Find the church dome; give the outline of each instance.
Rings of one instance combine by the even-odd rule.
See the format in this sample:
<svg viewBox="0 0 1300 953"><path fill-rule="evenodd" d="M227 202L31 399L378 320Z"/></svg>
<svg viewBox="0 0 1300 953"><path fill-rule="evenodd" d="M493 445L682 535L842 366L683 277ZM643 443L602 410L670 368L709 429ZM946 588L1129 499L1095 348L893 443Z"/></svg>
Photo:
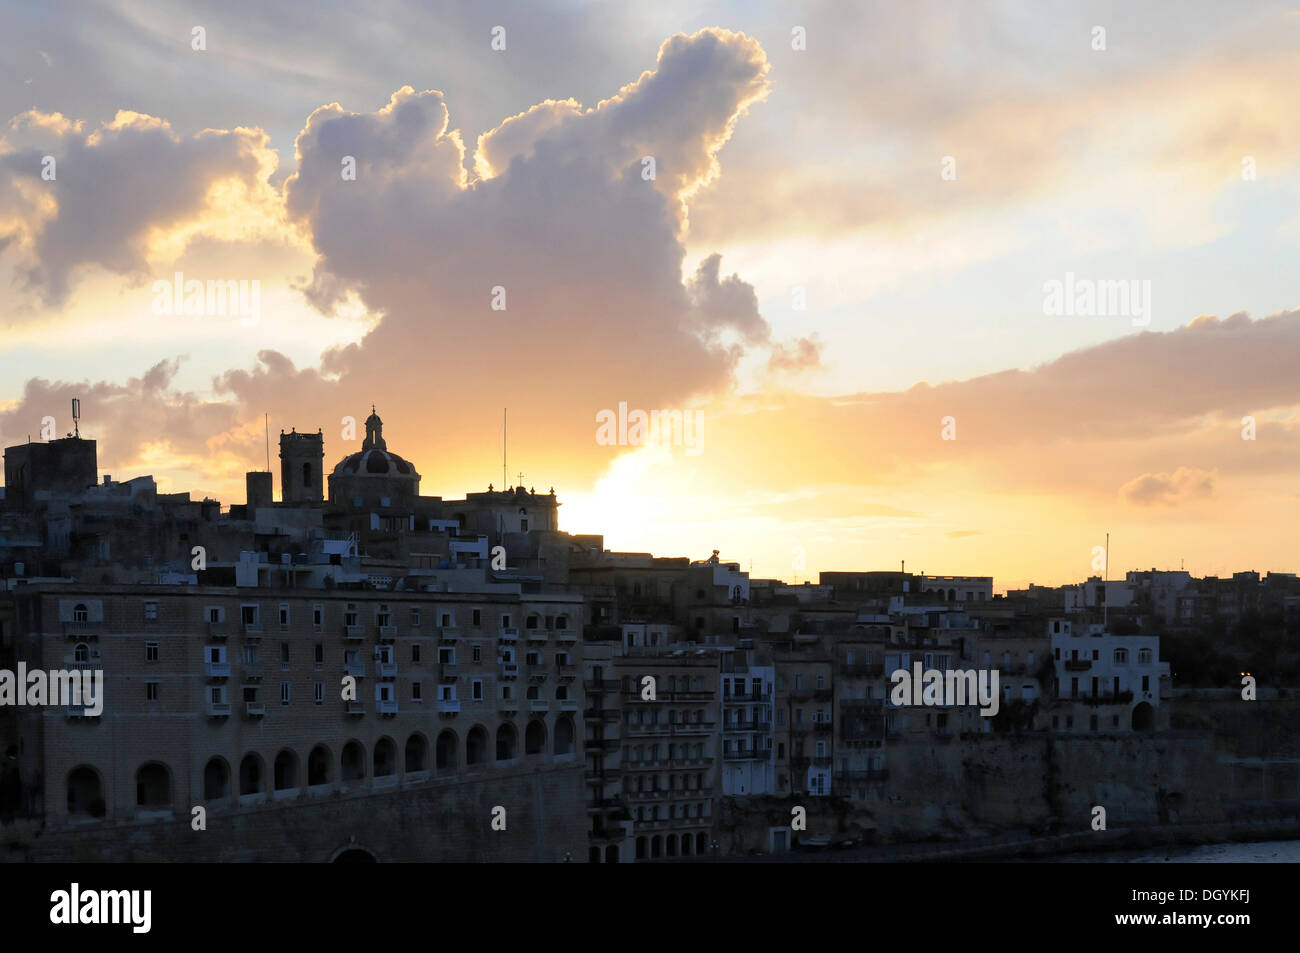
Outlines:
<svg viewBox="0 0 1300 953"><path fill-rule="evenodd" d="M348 455L336 465L332 472L334 477L370 476L409 477L418 480L419 476L410 462L398 455L388 451L382 433L382 421L372 407L372 413L365 422L366 436L361 450Z"/></svg>

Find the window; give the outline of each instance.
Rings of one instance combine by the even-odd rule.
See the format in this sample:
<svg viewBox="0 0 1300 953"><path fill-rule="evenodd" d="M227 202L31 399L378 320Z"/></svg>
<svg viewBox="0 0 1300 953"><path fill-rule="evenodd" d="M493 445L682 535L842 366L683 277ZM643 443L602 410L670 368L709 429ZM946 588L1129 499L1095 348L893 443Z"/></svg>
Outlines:
<svg viewBox="0 0 1300 953"><path fill-rule="evenodd" d="M797 691L803 689L803 674L799 674L795 676L795 688Z"/></svg>
<svg viewBox="0 0 1300 953"><path fill-rule="evenodd" d="M146 701L157 701L159 698L159 687L160 683L156 681L149 681L145 683L146 691Z"/></svg>
<svg viewBox="0 0 1300 953"><path fill-rule="evenodd" d="M420 643L413 643L411 647L411 661L414 663L420 663Z"/></svg>
<svg viewBox="0 0 1300 953"><path fill-rule="evenodd" d="M1152 650L1148 649L1140 649L1138 652L1138 664L1151 664L1152 660Z"/></svg>
<svg viewBox="0 0 1300 953"><path fill-rule="evenodd" d="M280 684L280 702L282 706L286 706L290 704L291 694L291 683L287 681L282 681Z"/></svg>
<svg viewBox="0 0 1300 953"><path fill-rule="evenodd" d="M817 689L825 689L825 676L822 674L818 674L816 677L816 681Z"/></svg>
<svg viewBox="0 0 1300 953"><path fill-rule="evenodd" d="M389 605L381 603L378 608L376 620L376 625L383 627L391 626L391 613Z"/></svg>
<svg viewBox="0 0 1300 953"><path fill-rule="evenodd" d="M411 683L411 701L418 702L422 701L422 683L417 680Z"/></svg>
<svg viewBox="0 0 1300 953"><path fill-rule="evenodd" d="M321 680L314 682L314 703L321 706L324 702L324 684Z"/></svg>
<svg viewBox="0 0 1300 953"><path fill-rule="evenodd" d="M312 621L314 631L322 631L324 623L324 609L322 604L315 604L313 607Z"/></svg>
<svg viewBox="0 0 1300 953"><path fill-rule="evenodd" d="M256 605L241 605L241 621L244 626L254 626L258 625L259 617L259 607Z"/></svg>
<svg viewBox="0 0 1300 953"><path fill-rule="evenodd" d="M479 664L482 660L482 647L476 644L472 646L472 661Z"/></svg>
<svg viewBox="0 0 1300 953"><path fill-rule="evenodd" d="M556 687L555 696L556 700L567 700L568 698L567 692L568 690L566 685L559 685Z"/></svg>
<svg viewBox="0 0 1300 953"><path fill-rule="evenodd" d="M455 651L454 647L439 647L438 652L438 658L439 664L446 665L455 665Z"/></svg>
<svg viewBox="0 0 1300 953"><path fill-rule="evenodd" d="M323 643L314 643L314 662L316 671L322 670L324 666L324 650Z"/></svg>
<svg viewBox="0 0 1300 953"><path fill-rule="evenodd" d="M88 608L83 604L78 604L74 606L73 613L73 621L79 623L83 623L88 621Z"/></svg>
<svg viewBox="0 0 1300 953"><path fill-rule="evenodd" d="M421 610L418 608L412 608L410 611L410 626L414 628L420 627L421 623Z"/></svg>
<svg viewBox="0 0 1300 953"><path fill-rule="evenodd" d="M290 646L288 642L282 642L280 645L280 661L282 670L288 670L290 667Z"/></svg>
<svg viewBox="0 0 1300 953"><path fill-rule="evenodd" d="M476 679L471 682L471 696L472 700L477 701L483 700L483 684L482 680Z"/></svg>
<svg viewBox="0 0 1300 953"><path fill-rule="evenodd" d="M1117 664L1127 664L1128 657L1128 653L1127 649L1121 649L1123 648L1114 650L1114 662Z"/></svg>
<svg viewBox="0 0 1300 953"><path fill-rule="evenodd" d="M155 641L147 641L145 644L146 658L146 662L159 662L159 642Z"/></svg>
<svg viewBox="0 0 1300 953"><path fill-rule="evenodd" d="M472 610L472 625L478 628L481 624L481 610L476 608ZM508 627L510 624L510 615L506 615L502 617L502 625Z"/></svg>
<svg viewBox="0 0 1300 953"><path fill-rule="evenodd" d="M83 663L89 661L89 647L84 643L78 643L74 650L74 661L78 663Z"/></svg>
<svg viewBox="0 0 1300 953"><path fill-rule="evenodd" d="M357 604L349 601L346 605L345 618L345 625L350 627L358 625L359 614L357 608Z"/></svg>
<svg viewBox="0 0 1300 953"><path fill-rule="evenodd" d="M287 628L290 623L290 608L289 604L279 604L278 617L280 628Z"/></svg>
<svg viewBox="0 0 1300 953"><path fill-rule="evenodd" d="M144 617L146 621L156 621L158 617L158 603L155 601L146 601L144 604Z"/></svg>
<svg viewBox="0 0 1300 953"><path fill-rule="evenodd" d="M440 626L444 628L455 628L454 616L450 613L442 613L441 616Z"/></svg>
<svg viewBox="0 0 1300 953"><path fill-rule="evenodd" d="M205 609L206 615L206 620L210 623L219 624L224 622L224 607L210 606Z"/></svg>

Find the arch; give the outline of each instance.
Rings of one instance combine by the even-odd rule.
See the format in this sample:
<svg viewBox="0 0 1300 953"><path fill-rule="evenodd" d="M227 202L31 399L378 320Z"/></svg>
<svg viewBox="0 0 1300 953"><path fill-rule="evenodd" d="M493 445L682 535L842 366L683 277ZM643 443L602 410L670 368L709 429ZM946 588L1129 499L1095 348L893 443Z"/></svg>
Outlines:
<svg viewBox="0 0 1300 953"><path fill-rule="evenodd" d="M488 742L487 730L481 725L474 725L467 736L466 751L466 766L487 762Z"/></svg>
<svg viewBox="0 0 1300 953"><path fill-rule="evenodd" d="M391 738L384 736L376 742L373 753L373 778L392 776L396 771L396 745Z"/></svg>
<svg viewBox="0 0 1300 953"><path fill-rule="evenodd" d="M289 749L282 749L277 755L273 764L273 778L275 791L291 790L299 787L299 759L295 752Z"/></svg>
<svg viewBox="0 0 1300 953"><path fill-rule="evenodd" d="M665 838L665 852L667 857L676 857L678 843L676 835L669 833Z"/></svg>
<svg viewBox="0 0 1300 953"><path fill-rule="evenodd" d="M956 601L956 590L953 588L949 588L947 596L947 601Z"/></svg>
<svg viewBox="0 0 1300 953"><path fill-rule="evenodd" d="M428 771L428 743L426 738L422 733L416 732L409 736L404 747L404 772L409 773Z"/></svg>
<svg viewBox="0 0 1300 953"><path fill-rule="evenodd" d="M635 860L641 860L647 859L647 838L643 835L636 838L635 855Z"/></svg>
<svg viewBox="0 0 1300 953"><path fill-rule="evenodd" d="M538 718L528 723L525 730L525 755L539 755L544 754L546 742L546 731L544 722Z"/></svg>
<svg viewBox="0 0 1300 953"><path fill-rule="evenodd" d="M239 773L239 795L246 795L259 793L264 790L263 769L262 757L251 751L241 761Z"/></svg>
<svg viewBox="0 0 1300 953"><path fill-rule="evenodd" d="M458 737L451 729L445 729L438 736L435 746L435 765L437 770L455 770L458 765Z"/></svg>
<svg viewBox="0 0 1300 953"><path fill-rule="evenodd" d="M171 808L170 772L165 764L158 762L148 762L140 767L136 773L137 797L136 801L137 807L148 809L159 810Z"/></svg>
<svg viewBox="0 0 1300 953"><path fill-rule="evenodd" d="M525 625L526 629L533 630L537 629L539 625L539 617L535 614L529 614L526 618L526 623Z"/></svg>
<svg viewBox="0 0 1300 953"><path fill-rule="evenodd" d="M224 758L217 756L210 759L205 766L203 778L204 790L204 799L208 802L217 802L225 800L230 794L230 768Z"/></svg>
<svg viewBox="0 0 1300 953"><path fill-rule="evenodd" d="M589 847L589 854L588 863L600 863L602 854L599 845L593 845Z"/></svg>
<svg viewBox="0 0 1300 953"><path fill-rule="evenodd" d="M328 784L331 780L332 756L328 748L324 745L317 744L309 753L307 772L307 782L309 786Z"/></svg>
<svg viewBox="0 0 1300 953"><path fill-rule="evenodd" d="M504 722L498 727L496 735L496 758L498 762L511 760L517 757L517 732L512 723Z"/></svg>
<svg viewBox="0 0 1300 953"><path fill-rule="evenodd" d="M573 754L574 750L574 726L572 720L567 716L563 716L557 720L555 728L554 746L553 751L556 756Z"/></svg>
<svg viewBox="0 0 1300 953"><path fill-rule="evenodd" d="M651 859L657 859L661 857L662 853L662 847L660 835L655 835L651 838L650 849L651 847L650 853Z"/></svg>
<svg viewBox="0 0 1300 953"><path fill-rule="evenodd" d="M605 849L605 863L619 863L619 847L615 844L608 844Z"/></svg>
<svg viewBox="0 0 1300 953"><path fill-rule="evenodd" d="M689 833L684 833L681 837L681 855L685 857L693 854L693 836Z"/></svg>
<svg viewBox="0 0 1300 953"><path fill-rule="evenodd" d="M77 643L74 649L74 662L79 663L85 663L89 661L89 646L85 643Z"/></svg>
<svg viewBox="0 0 1300 953"><path fill-rule="evenodd" d="M366 776L366 758L364 746L358 741L354 739L348 741L343 748L341 756L341 777L343 781L363 780Z"/></svg>
<svg viewBox="0 0 1300 953"><path fill-rule="evenodd" d="M377 863L378 859L371 853L363 848L349 847L337 853L332 860L333 863Z"/></svg>
<svg viewBox="0 0 1300 953"><path fill-rule="evenodd" d="M700 832L696 834L695 854L700 855L704 855L706 852L708 847L706 833Z"/></svg>
<svg viewBox="0 0 1300 953"><path fill-rule="evenodd" d="M93 768L87 765L79 765L70 772L67 779L67 808L69 816L92 817L105 817L106 807L102 793L102 783L99 773Z"/></svg>
<svg viewBox="0 0 1300 953"><path fill-rule="evenodd" d="M86 604L82 603L77 603L73 609L73 622L88 622L88 610Z"/></svg>
<svg viewBox="0 0 1300 953"><path fill-rule="evenodd" d="M1146 702L1141 702L1133 708L1131 726L1133 731L1148 732L1153 731L1155 727L1155 711L1153 706Z"/></svg>

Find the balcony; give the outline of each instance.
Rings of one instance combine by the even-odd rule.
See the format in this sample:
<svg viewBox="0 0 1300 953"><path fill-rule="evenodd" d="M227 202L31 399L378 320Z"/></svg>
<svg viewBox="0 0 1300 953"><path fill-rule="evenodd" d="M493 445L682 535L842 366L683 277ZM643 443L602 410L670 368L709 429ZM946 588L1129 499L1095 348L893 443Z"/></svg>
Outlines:
<svg viewBox="0 0 1300 953"><path fill-rule="evenodd" d="M212 638L224 639L228 637L229 633L228 623L222 622L207 621L206 626L207 635Z"/></svg>
<svg viewBox="0 0 1300 953"><path fill-rule="evenodd" d="M380 678L395 678L397 674L397 664L394 662L388 662L378 661L376 665Z"/></svg>
<svg viewBox="0 0 1300 953"><path fill-rule="evenodd" d="M576 676L576 668L573 664L560 663L556 663L557 674L560 680L567 682L572 681Z"/></svg>
<svg viewBox="0 0 1300 953"><path fill-rule="evenodd" d="M343 627L344 631L344 639L351 641L359 641L363 640L365 631L363 626L356 624L348 624Z"/></svg>
<svg viewBox="0 0 1300 953"><path fill-rule="evenodd" d="M874 663L870 664L857 664L840 666L840 674L846 677L876 677L884 675L884 668L883 663Z"/></svg>
<svg viewBox="0 0 1300 953"><path fill-rule="evenodd" d="M584 745L587 750L598 751L612 751L618 749L620 742L618 738L597 738L584 740Z"/></svg>
<svg viewBox="0 0 1300 953"><path fill-rule="evenodd" d="M519 675L519 666L514 663L500 663L500 677L503 679L517 679Z"/></svg>
<svg viewBox="0 0 1300 953"><path fill-rule="evenodd" d="M355 700L345 701L345 715L354 716L364 715L365 711L365 706L363 702Z"/></svg>
<svg viewBox="0 0 1300 953"><path fill-rule="evenodd" d="M256 718L265 716L265 703L251 702L245 702L245 715L249 718Z"/></svg>
<svg viewBox="0 0 1300 953"><path fill-rule="evenodd" d="M1072 659L1066 661L1064 665L1066 671L1075 672L1080 672L1089 670L1092 664L1091 660L1083 659Z"/></svg>
<svg viewBox="0 0 1300 953"><path fill-rule="evenodd" d="M228 717L231 713L231 705L227 702L214 702L209 700L207 708L207 713L209 717Z"/></svg>
<svg viewBox="0 0 1300 953"><path fill-rule="evenodd" d="M503 626L499 628L498 637L498 641L514 643L518 640L518 627L507 627Z"/></svg>
<svg viewBox="0 0 1300 953"><path fill-rule="evenodd" d="M459 699L441 699L437 702L439 715L455 715L460 713L461 708Z"/></svg>
<svg viewBox="0 0 1300 953"><path fill-rule="evenodd" d="M64 622L64 633L66 638L82 640L98 638L101 626L101 622L82 621Z"/></svg>
<svg viewBox="0 0 1300 953"><path fill-rule="evenodd" d="M264 629L260 622L245 622L243 625L243 632L245 637L251 639L260 639L264 633Z"/></svg>
<svg viewBox="0 0 1300 953"><path fill-rule="evenodd" d="M395 699L381 699L376 702L379 715L396 715L398 712L398 701Z"/></svg>
<svg viewBox="0 0 1300 953"><path fill-rule="evenodd" d="M571 644L576 643L577 635L575 630L567 629L558 629L554 631L555 641L562 644Z"/></svg>
<svg viewBox="0 0 1300 953"><path fill-rule="evenodd" d="M547 634L546 630L540 628L527 630L527 642L545 643L547 640Z"/></svg>
<svg viewBox="0 0 1300 953"><path fill-rule="evenodd" d="M458 679L458 669L456 663L441 663L439 666L439 680L444 683L455 683Z"/></svg>
<svg viewBox="0 0 1300 953"><path fill-rule="evenodd" d="M518 699L500 699L497 704L498 709L501 714L505 716L510 717L518 713L520 705Z"/></svg>
<svg viewBox="0 0 1300 953"><path fill-rule="evenodd" d="M590 693L611 693L619 691L620 687L619 682L615 680L588 679L583 682L584 690Z"/></svg>
<svg viewBox="0 0 1300 953"><path fill-rule="evenodd" d="M578 712L578 702L575 700L561 700L558 704L558 710L565 712Z"/></svg>
<svg viewBox="0 0 1300 953"><path fill-rule="evenodd" d="M364 662L346 662L344 666L346 675L355 678L360 678L365 677L366 671L366 666Z"/></svg>
<svg viewBox="0 0 1300 953"><path fill-rule="evenodd" d="M812 763L814 767L830 767L833 759L829 756L818 756L812 758Z"/></svg>
<svg viewBox="0 0 1300 953"><path fill-rule="evenodd" d="M444 643L452 644L457 642L460 637L460 629L456 626L441 626L439 629L439 640Z"/></svg>
<svg viewBox="0 0 1300 953"><path fill-rule="evenodd" d="M533 699L528 701L528 711L535 712L545 713L549 711L550 707L549 701L544 699Z"/></svg>
<svg viewBox="0 0 1300 953"><path fill-rule="evenodd" d="M85 705L68 705L66 709L67 716L72 719L96 719L100 717L100 714L90 712Z"/></svg>
<svg viewBox="0 0 1300 953"><path fill-rule="evenodd" d="M814 722L813 728L815 733L829 733L833 731L833 721L828 720Z"/></svg>
<svg viewBox="0 0 1300 953"><path fill-rule="evenodd" d="M229 662L225 661L205 661L205 676L211 678L225 678L230 676L231 672L231 666Z"/></svg>
<svg viewBox="0 0 1300 953"><path fill-rule="evenodd" d="M393 625L381 625L377 626L379 640L387 642L391 642L395 640L397 636L397 627Z"/></svg>
<svg viewBox="0 0 1300 953"><path fill-rule="evenodd" d="M264 677L264 667L258 663L245 663L241 670L243 679L247 681L261 681Z"/></svg>

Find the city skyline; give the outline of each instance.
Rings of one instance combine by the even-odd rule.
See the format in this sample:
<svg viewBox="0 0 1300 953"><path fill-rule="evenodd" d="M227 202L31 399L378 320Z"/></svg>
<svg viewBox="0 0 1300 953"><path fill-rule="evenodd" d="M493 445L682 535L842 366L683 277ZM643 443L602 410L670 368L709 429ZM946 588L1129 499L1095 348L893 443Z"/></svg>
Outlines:
<svg viewBox="0 0 1300 953"><path fill-rule="evenodd" d="M716 548L762 577L816 579L819 570L869 569L994 576L998 590L1083 581L1110 532L1112 573L1155 567L1204 575L1298 570L1277 524L1297 514L1294 373L1300 318L1287 269L1296 254L1300 128L1287 110L1300 18L1284 4L1260 3L1228 13L1192 4L1183 23L1114 3L1055 9L1031 20L996 4L941 18L928 9L847 11L813 3L797 12L669 5L636 12L579 4L536 8L341 10L327 28L304 27L292 10L178 8L146 19L130 3L86 11L80 30L63 30L57 8L15 11L22 26L0 41L10 80L0 90L0 307L4 308L0 436L6 446L37 436L47 415L67 433L69 399L83 399L82 433L100 440L102 474L157 476L161 489L239 502L245 471L264 466L264 428L323 432L328 460L355 451L342 422L378 406L392 444L422 473L424 493L450 496L500 481L502 408L510 408L508 480L557 490L563 531L604 534L609 549L702 558ZM698 414L697 446L601 440L601 419L621 409ZM185 314L185 281L258 284L241 312Z"/></svg>

